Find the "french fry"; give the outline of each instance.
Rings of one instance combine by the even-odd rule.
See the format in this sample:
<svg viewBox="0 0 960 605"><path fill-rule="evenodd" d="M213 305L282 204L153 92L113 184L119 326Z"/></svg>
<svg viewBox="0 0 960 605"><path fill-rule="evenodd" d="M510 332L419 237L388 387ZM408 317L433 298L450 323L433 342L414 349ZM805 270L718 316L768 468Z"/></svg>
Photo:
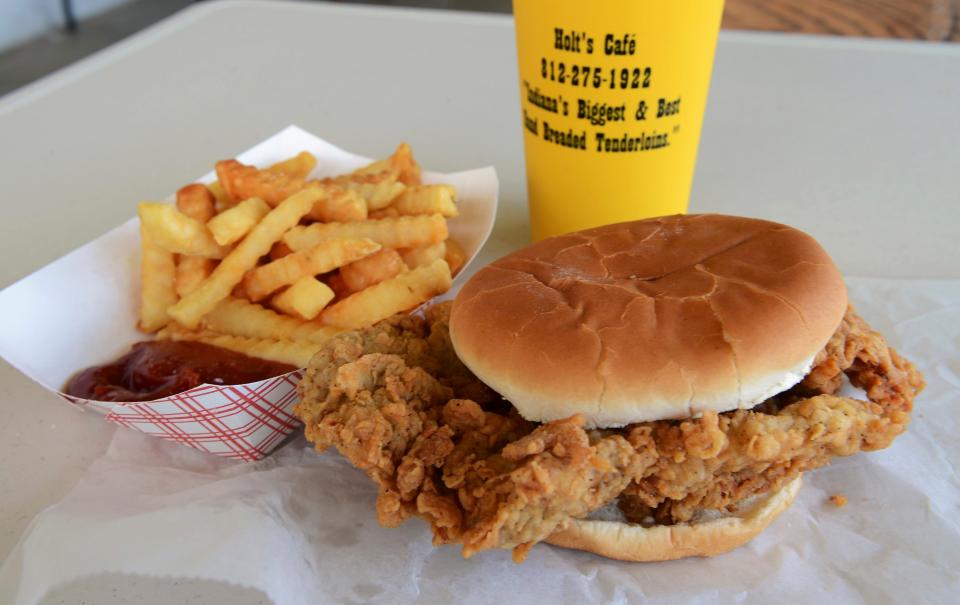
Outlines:
<svg viewBox="0 0 960 605"><path fill-rule="evenodd" d="M295 156L269 166L266 170L278 174L285 174L304 179L312 172L317 163L316 158L310 153L306 151L302 151Z"/></svg>
<svg viewBox="0 0 960 605"><path fill-rule="evenodd" d="M448 234L446 222L442 216L438 214L381 219L350 223L315 223L311 225L294 227L284 237L284 241L293 251L300 251L313 247L323 240L336 237L345 238L365 237L373 240L385 247L396 248L409 248L433 244L446 239Z"/></svg>
<svg viewBox="0 0 960 605"><path fill-rule="evenodd" d="M413 308L450 287L452 274L461 269L466 255L448 236L446 218L458 215L453 186L421 184L421 171L408 144L402 144L388 157L348 174L307 182L318 162L308 151L262 169L231 159L216 163L217 180L208 185L190 184L178 190L176 206L144 202L139 207L144 262L139 325L163 338L198 340L267 359L305 365L318 346L343 329L368 326L395 313ZM253 303L272 295L271 304L285 315Z"/></svg>
<svg viewBox="0 0 960 605"><path fill-rule="evenodd" d="M350 292L356 292L395 276L408 269L397 250L389 248L384 248L375 253L341 267L339 274L345 285Z"/></svg>
<svg viewBox="0 0 960 605"><path fill-rule="evenodd" d="M230 197L230 196L219 181L214 181L206 186L215 199L215 209L217 213L219 213L232 207L236 204L236 200Z"/></svg>
<svg viewBox="0 0 960 605"><path fill-rule="evenodd" d="M140 226L141 244L141 284L139 314L139 329L146 332L154 332L165 326L170 320L166 309L177 301L175 289L176 268L173 254L154 242L142 222Z"/></svg>
<svg viewBox="0 0 960 605"><path fill-rule="evenodd" d="M451 286L451 274L445 261L438 259L431 264L406 272L356 293L327 308L321 315L321 319L325 324L347 329L357 329L371 325L394 314L411 309L437 295L447 291Z"/></svg>
<svg viewBox="0 0 960 605"><path fill-rule="evenodd" d="M335 185L323 185L324 197L316 203L307 218L317 221L330 222L353 222L366 220L368 213L366 201L355 191Z"/></svg>
<svg viewBox="0 0 960 605"><path fill-rule="evenodd" d="M176 206L179 211L188 217L202 223L207 222L215 213L215 200L213 195L204 185L195 183L181 188L176 194ZM211 272L216 263L212 259L196 256L182 256L177 260L175 288L178 296L182 297L194 290Z"/></svg>
<svg viewBox="0 0 960 605"><path fill-rule="evenodd" d="M226 245L236 242L247 234L251 228L270 211L270 207L262 200L258 198L251 198L241 202L210 219L207 226L216 242L221 245Z"/></svg>
<svg viewBox="0 0 960 605"><path fill-rule="evenodd" d="M272 298L271 305L276 309L294 317L307 321L314 319L335 296L334 292L325 284L312 276L305 276L296 281L289 287Z"/></svg>
<svg viewBox="0 0 960 605"><path fill-rule="evenodd" d="M201 256L207 258L223 258L228 253L228 249L218 244L204 224L185 215L169 204L150 202L141 202L137 208L142 224L150 234L152 240L168 251L189 256Z"/></svg>
<svg viewBox="0 0 960 605"><path fill-rule="evenodd" d="M406 188L396 200L391 203L388 209L394 209L401 215L440 214L446 217L454 217L458 215L458 211L454 202L455 196L455 188L449 185L420 185Z"/></svg>
<svg viewBox="0 0 960 605"><path fill-rule="evenodd" d="M395 177L373 182L344 181L337 184L358 194L366 203L368 210L377 210L389 206L405 189L405 185L396 180Z"/></svg>
<svg viewBox="0 0 960 605"><path fill-rule="evenodd" d="M253 338L290 340L320 344L327 341L342 330L314 322L306 322L279 314L260 305L239 299L230 297L223 300L208 314L202 319L202 326L210 331Z"/></svg>
<svg viewBox="0 0 960 605"><path fill-rule="evenodd" d="M398 180L405 185L412 186L421 184L421 169L414 158L411 147L406 143L401 143L397 148L389 160L391 167L398 172Z"/></svg>
<svg viewBox="0 0 960 605"><path fill-rule="evenodd" d="M325 281L335 294L335 300L349 296L351 292L344 283L342 278L338 272L334 272L327 277Z"/></svg>
<svg viewBox="0 0 960 605"><path fill-rule="evenodd" d="M231 292L230 296L234 298L250 301L242 281L235 286L234 286Z"/></svg>
<svg viewBox="0 0 960 605"><path fill-rule="evenodd" d="M182 256L177 263L176 268L176 276L175 287L176 293L179 297L183 297L193 291L205 279L211 274L216 262L212 259L194 256Z"/></svg>
<svg viewBox="0 0 960 605"><path fill-rule="evenodd" d="M448 239L446 242L446 251L444 257L450 269L452 275L456 275L463 267L466 261L466 254L460 245L454 239Z"/></svg>
<svg viewBox="0 0 960 605"><path fill-rule="evenodd" d="M391 159L389 156L388 158L377 160L360 168L356 169L347 175L342 175L342 178L347 179L377 175L386 172L391 171Z"/></svg>
<svg viewBox="0 0 960 605"><path fill-rule="evenodd" d="M382 247L372 240L365 238L329 238L321 241L313 247L307 250L290 254L252 270L245 276L243 281L247 296L254 302L261 300L283 286L292 284L303 277L325 273L378 251Z"/></svg>
<svg viewBox="0 0 960 605"><path fill-rule="evenodd" d="M212 193L203 184L195 183L183 187L176 192L176 208L185 215L202 223L206 223L216 214L215 207L215 199Z"/></svg>
<svg viewBox="0 0 960 605"><path fill-rule="evenodd" d="M394 172L401 183L409 186L421 184L421 170L414 158L410 146L406 143L401 143L389 158L374 162L353 172L351 176L363 176L372 175L388 171Z"/></svg>
<svg viewBox="0 0 960 605"><path fill-rule="evenodd" d="M269 255L271 260L276 260L285 257L293 252L286 243L281 240L272 245Z"/></svg>
<svg viewBox="0 0 960 605"><path fill-rule="evenodd" d="M410 269L429 264L440 258L445 258L446 252L446 242L439 242L431 245L399 250L402 260Z"/></svg>
<svg viewBox="0 0 960 605"><path fill-rule="evenodd" d="M395 209L391 206L382 209L369 212L367 218L371 220L377 220L385 218L396 218L402 215Z"/></svg>
<svg viewBox="0 0 960 605"><path fill-rule="evenodd" d="M259 258L268 253L273 244L277 241L307 213L316 201L319 194L315 189L307 189L288 198L271 210L223 260L214 270L212 274L195 290L168 309L168 313L181 324L192 329L198 326L202 317L212 310L219 302L228 296L233 288L242 280L245 273L256 265Z"/></svg>
<svg viewBox="0 0 960 605"><path fill-rule="evenodd" d="M271 206L275 206L304 188L304 177L284 172L276 172L269 170L260 170L255 167L243 164L233 159L216 162L215 169L219 181L232 198L238 200L243 200L253 197L259 197Z"/></svg>
<svg viewBox="0 0 960 605"><path fill-rule="evenodd" d="M324 345L299 341L253 338L222 334L206 331L190 331L179 327L175 328L167 327L156 336L161 340L188 341L195 341L227 349L257 358L289 364L299 368L305 368L313 356Z"/></svg>

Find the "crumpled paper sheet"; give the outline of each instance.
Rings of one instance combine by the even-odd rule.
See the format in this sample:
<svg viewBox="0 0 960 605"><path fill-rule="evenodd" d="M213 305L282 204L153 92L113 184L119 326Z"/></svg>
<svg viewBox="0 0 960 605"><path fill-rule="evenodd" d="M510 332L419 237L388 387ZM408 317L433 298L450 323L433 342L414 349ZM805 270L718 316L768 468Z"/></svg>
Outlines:
<svg viewBox="0 0 960 605"><path fill-rule="evenodd" d="M649 564L625 563L539 544L522 565L514 565L507 551L484 552L465 562L455 547L433 548L427 527L417 519L392 530L376 525L373 484L333 452L316 455L300 435L263 462L245 464L228 461L126 431L118 431L110 448L63 501L39 514L0 571L0 594L16 594L15 604L31 604L68 582L105 573L178 578L205 578L258 589L279 605L348 602L396 603L427 602L489 603L494 602L578 603L587 602L778 603L955 603L960 593L960 444L960 281L849 279L851 297L861 314L922 368L930 385L917 401L911 428L886 450L844 458L808 475L796 503L751 544L719 557ZM850 504L840 509L827 502L832 493L846 494Z"/></svg>

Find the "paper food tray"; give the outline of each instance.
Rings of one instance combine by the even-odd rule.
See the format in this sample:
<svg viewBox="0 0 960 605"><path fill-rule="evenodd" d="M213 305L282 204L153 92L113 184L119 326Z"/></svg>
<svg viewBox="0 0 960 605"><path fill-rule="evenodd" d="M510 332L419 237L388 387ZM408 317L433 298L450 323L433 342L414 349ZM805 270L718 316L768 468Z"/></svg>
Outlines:
<svg viewBox="0 0 960 605"><path fill-rule="evenodd" d="M250 461L263 458L300 425L292 413L301 370L258 382L239 385L203 385L173 396L146 402L103 402L70 397L59 390L76 371L118 358L134 343L148 338L136 330L139 284L139 232L137 219L133 219L61 258L0 292L0 311L18 320L9 322L0 335L0 355L30 378L74 405L104 414L108 421L220 456ZM497 206L498 180L492 167L447 174L423 172L425 183L448 183L457 187L459 216L448 220L450 236L464 248L469 266L492 231ZM318 159L312 178L345 173L369 163L371 159L351 154L293 125L237 156L240 161L263 167L307 150ZM196 180L208 184L217 178L211 171ZM63 312L64 293L69 293L69 312Z"/></svg>

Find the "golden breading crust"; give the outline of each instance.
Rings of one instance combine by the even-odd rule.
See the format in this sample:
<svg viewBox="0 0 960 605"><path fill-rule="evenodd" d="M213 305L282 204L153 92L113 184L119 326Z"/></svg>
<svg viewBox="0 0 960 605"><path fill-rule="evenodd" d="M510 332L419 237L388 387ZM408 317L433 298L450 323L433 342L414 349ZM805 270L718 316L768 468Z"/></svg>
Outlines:
<svg viewBox="0 0 960 605"><path fill-rule="evenodd" d="M751 410L705 414L698 419L641 423L614 430L585 430L580 416L540 425L522 419L511 406L470 374L453 352L448 333L449 303L430 308L425 318L398 316L370 328L336 336L314 357L300 386L301 403L294 409L305 424L306 437L321 451L332 446L373 479L379 488L377 507L380 524L393 527L415 514L430 523L436 544L461 543L465 557L486 548L513 548L515 560L522 560L529 548L569 522L619 498L620 505L631 521L670 523L690 520L698 509L733 509L742 499L780 487L804 471L826 464L832 457L886 447L907 426L913 398L924 387L921 375L851 310L801 385ZM844 375L867 392L869 402L835 396Z"/></svg>

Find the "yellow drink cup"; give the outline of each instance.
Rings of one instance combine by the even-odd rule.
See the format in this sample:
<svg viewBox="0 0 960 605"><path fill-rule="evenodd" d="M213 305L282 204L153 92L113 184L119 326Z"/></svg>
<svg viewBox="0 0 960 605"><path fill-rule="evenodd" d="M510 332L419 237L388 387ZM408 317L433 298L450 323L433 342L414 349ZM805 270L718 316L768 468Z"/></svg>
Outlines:
<svg viewBox="0 0 960 605"><path fill-rule="evenodd" d="M595 226L686 211L723 5L721 0L514 0L528 193L533 240Z"/></svg>

